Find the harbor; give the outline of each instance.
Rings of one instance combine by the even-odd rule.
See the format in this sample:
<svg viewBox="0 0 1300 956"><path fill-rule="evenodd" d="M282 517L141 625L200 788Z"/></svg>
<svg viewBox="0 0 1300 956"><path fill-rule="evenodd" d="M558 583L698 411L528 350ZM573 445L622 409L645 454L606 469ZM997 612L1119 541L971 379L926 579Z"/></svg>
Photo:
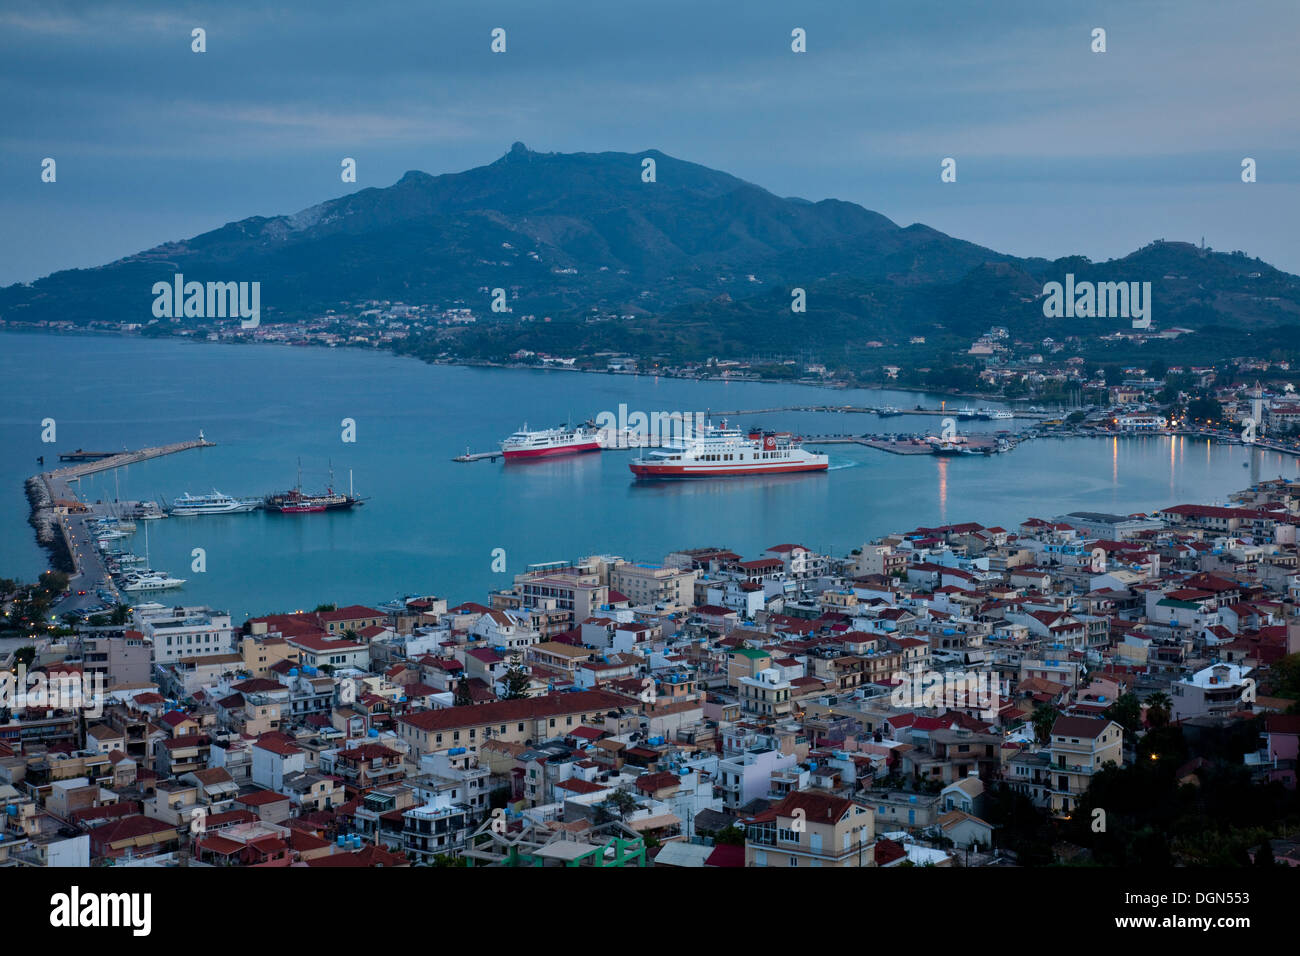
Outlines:
<svg viewBox="0 0 1300 956"><path fill-rule="evenodd" d="M197 439L114 453L77 451L58 455L61 460L75 461L72 465L36 475L26 481L32 509L30 519L39 543L53 552L53 564L69 571L69 596L58 606L61 613L75 613L119 603L122 591L112 574L123 567L105 554L111 543L135 533L135 516L144 520L161 514L152 502L83 502L73 486L87 476L194 449L215 446L200 433ZM135 582L144 579L138 575L123 579Z"/></svg>
<svg viewBox="0 0 1300 956"><path fill-rule="evenodd" d="M12 497L2 546L10 575L33 580L51 561L26 522L33 509L23 497L23 482L36 472L54 471L55 451L147 448L209 432L218 447L158 458L70 483L82 502L174 501L183 492L257 496L295 486L295 456L303 455L303 492L325 492L330 455L345 494L348 468L355 469L356 492L371 499L349 512L294 516L265 511L154 520L149 526L151 563L188 581L161 601L229 608L234 613L310 607L330 598L313 582L339 576L366 594L414 593L434 573L452 589L468 590L495 582L488 553L505 548L512 573L517 556L545 541L541 557L583 555L600 546L599 528L618 526L633 554L652 554L681 538L681 527L740 551L802 538L845 550L861 545L860 537L904 520L921 525L964 519L967 495L995 522L1060 506L1061 493L1076 493L1071 507L1092 506L1083 489L1116 513L1145 510L1176 500L1220 500L1247 475L1295 474L1295 458L1227 442L1155 434L1082 442L1087 429L1018 420L1010 430L1022 433L1012 454L969 456L943 468L943 459L905 441L911 432L938 436L941 418L864 418L837 414L779 413L734 419L804 436L807 450L829 453L830 473L689 482L638 482L626 466L640 451L574 455L503 467L498 444L528 418L541 426L583 421L602 410L743 409L823 406L831 399L856 406L941 407L943 396L877 391L831 395L808 386L569 375L427 366L368 352L338 353L345 382L331 409L319 407L320 353L133 339L110 352L125 376L154 381L154 393L121 392L73 426L60 420L61 445L30 443L31 456L12 456L6 483ZM184 391L193 376L221 377L233 368L242 380L270 383L259 392L229 391L181 406L164 432L156 431L156 394ZM37 389L20 376L5 387L15 417L36 422L47 414ZM104 358L102 341L67 339L63 357L74 374L88 377ZM17 368L39 369L49 337L13 335ZM338 420L345 412L365 426L356 445L339 443ZM143 555L143 523L110 547ZM450 460L468 447L495 455L472 467ZM956 413L958 434L995 433L1001 423L964 423ZM206 573L190 573L194 547L207 550ZM427 394L440 396L435 406L411 398ZM29 465L44 450L48 468ZM817 447L824 436L850 439ZM81 602L97 604L93 587Z"/></svg>

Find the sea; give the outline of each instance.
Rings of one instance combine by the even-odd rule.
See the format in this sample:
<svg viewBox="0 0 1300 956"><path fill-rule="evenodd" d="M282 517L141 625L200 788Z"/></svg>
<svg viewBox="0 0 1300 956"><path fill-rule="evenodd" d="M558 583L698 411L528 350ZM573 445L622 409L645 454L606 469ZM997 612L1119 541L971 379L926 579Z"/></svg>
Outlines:
<svg viewBox="0 0 1300 956"><path fill-rule="evenodd" d="M1259 479L1297 475L1297 460L1277 453L1180 437L1038 439L991 457L899 456L857 445L827 445L831 466L827 473L671 482L635 481L626 464L638 452L626 450L523 463L452 461L461 453L488 451L523 424L537 428L632 412L719 413L802 405L939 406L945 397L911 392L733 381L692 381L658 376L432 365L379 350L211 343L176 339L0 332L0 576L31 581L49 564L30 527L23 481L72 449L118 451L203 437L217 444L89 476L79 486L86 501L169 500L185 492L259 496L301 485L307 491L351 489L366 502L349 511L290 516L263 512L145 521L123 547L148 554L151 566L187 580L167 601L227 610L236 618L312 608L322 603L373 605L416 594L479 602L532 565L602 554L655 563L674 550L721 546L751 558L782 542L839 555L889 532L968 521L1012 529L1028 517L1050 518L1076 510L1133 513L1184 502L1213 503ZM810 435L894 432L938 434L940 416L878 417L851 413L769 412L730 416L731 425L776 427ZM1018 430L1028 423L960 421L960 431ZM947 409L989 403L947 398ZM42 442L52 419L55 441Z"/></svg>

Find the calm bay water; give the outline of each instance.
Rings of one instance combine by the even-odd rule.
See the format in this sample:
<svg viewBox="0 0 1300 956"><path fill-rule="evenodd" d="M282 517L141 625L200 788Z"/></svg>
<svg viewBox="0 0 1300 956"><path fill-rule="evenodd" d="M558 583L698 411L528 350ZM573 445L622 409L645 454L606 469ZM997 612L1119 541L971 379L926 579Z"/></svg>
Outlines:
<svg viewBox="0 0 1300 956"><path fill-rule="evenodd" d="M0 576L31 579L47 566L28 523L23 481L57 450L137 448L196 437L200 429L218 445L91 476L81 484L83 500L174 497L185 491L260 495L295 485L299 458L306 490L323 489L333 465L336 488L347 488L349 469L366 505L345 513L287 516L262 513L170 519L148 523L152 565L189 580L169 599L227 608L237 617L315 606L324 601L375 603L408 593L435 593L456 601L480 600L530 563L606 553L657 561L670 550L719 544L749 556L782 541L841 554L875 536L924 524L970 521L1013 527L1027 516L1051 517L1072 510L1143 511L1185 501L1212 502L1256 479L1297 474L1297 459L1247 448L1165 437L1033 441L993 458L900 457L857 446L829 446L831 471L818 475L645 484L632 481L627 450L519 465L449 460L466 449L485 452L526 420L533 428L585 419L603 411L703 411L817 403L935 405L938 398L891 391L830 391L814 387L434 366L377 352L9 333L0 336ZM808 433L936 431L936 418L789 413L741 417L732 423L773 425ZM57 421L58 443L41 444L39 422ZM207 572L191 572L191 549L206 549ZM507 574L491 572L494 548L506 549ZM356 421L356 443L341 441L343 418ZM123 544L144 553L142 530ZM1002 425L970 423L971 431Z"/></svg>

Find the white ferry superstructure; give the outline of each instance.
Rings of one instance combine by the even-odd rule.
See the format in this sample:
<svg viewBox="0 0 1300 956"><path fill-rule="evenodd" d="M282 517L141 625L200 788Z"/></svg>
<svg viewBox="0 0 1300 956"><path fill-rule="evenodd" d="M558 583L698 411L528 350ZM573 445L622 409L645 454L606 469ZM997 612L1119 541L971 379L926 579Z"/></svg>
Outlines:
<svg viewBox="0 0 1300 956"><path fill-rule="evenodd" d="M804 451L801 439L790 433L752 430L747 434L736 428L728 428L724 420L721 427L707 426L700 437L659 448L629 463L629 468L638 479L678 479L745 476L826 471L829 465L828 455Z"/></svg>

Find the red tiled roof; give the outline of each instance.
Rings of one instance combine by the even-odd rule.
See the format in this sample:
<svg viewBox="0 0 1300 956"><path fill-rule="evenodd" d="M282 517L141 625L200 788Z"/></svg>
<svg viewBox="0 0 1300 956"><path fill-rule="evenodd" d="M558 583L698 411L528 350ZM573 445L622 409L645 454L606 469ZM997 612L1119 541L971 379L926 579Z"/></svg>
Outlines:
<svg viewBox="0 0 1300 956"><path fill-rule="evenodd" d="M1059 716L1053 725L1051 731L1051 736L1085 737L1089 739L1094 739L1100 735L1109 724L1109 720L1098 718Z"/></svg>
<svg viewBox="0 0 1300 956"><path fill-rule="evenodd" d="M229 856L244 850L244 844L215 834L209 833L196 841L196 849L201 851L208 850L223 856Z"/></svg>
<svg viewBox="0 0 1300 956"><path fill-rule="evenodd" d="M262 790L236 797L236 801L247 806L254 806L258 807L289 800L289 796L268 790Z"/></svg>
<svg viewBox="0 0 1300 956"><path fill-rule="evenodd" d="M555 784L555 788L571 791L580 794L589 794L601 792L610 788L575 777L570 777Z"/></svg>
<svg viewBox="0 0 1300 956"><path fill-rule="evenodd" d="M713 850L705 860L704 865L708 867L726 867L730 868L743 867L745 858L745 850L743 846L727 844L720 844L715 846Z"/></svg>
<svg viewBox="0 0 1300 956"><path fill-rule="evenodd" d="M765 822L774 821L780 816L791 817L795 810L803 810L806 821L815 822L837 822L843 818L853 805L852 801L823 792L809 790L807 791L795 791L753 818L753 822Z"/></svg>
<svg viewBox="0 0 1300 956"><path fill-rule="evenodd" d="M117 821L105 824L92 830L91 841L102 847L124 840L171 831L177 831L175 827L160 821L140 815L125 817Z"/></svg>
<svg viewBox="0 0 1300 956"><path fill-rule="evenodd" d="M291 742L283 734L269 733L259 737L254 746L281 756L288 756L301 753L301 749Z"/></svg>
<svg viewBox="0 0 1300 956"><path fill-rule="evenodd" d="M373 618L383 618L384 614L378 610L359 605L350 605L333 611L321 612L315 614L318 620L325 623L339 623L354 620Z"/></svg>
<svg viewBox="0 0 1300 956"><path fill-rule="evenodd" d="M403 866L407 864L404 858L371 845L355 852L334 853L330 855L307 861L309 867L364 867Z"/></svg>
<svg viewBox="0 0 1300 956"><path fill-rule="evenodd" d="M569 714L598 712L626 707L634 703L624 696L602 691L576 691L516 700L496 701L470 707L463 706L403 715L398 720L422 731L434 731L471 726L544 718Z"/></svg>

